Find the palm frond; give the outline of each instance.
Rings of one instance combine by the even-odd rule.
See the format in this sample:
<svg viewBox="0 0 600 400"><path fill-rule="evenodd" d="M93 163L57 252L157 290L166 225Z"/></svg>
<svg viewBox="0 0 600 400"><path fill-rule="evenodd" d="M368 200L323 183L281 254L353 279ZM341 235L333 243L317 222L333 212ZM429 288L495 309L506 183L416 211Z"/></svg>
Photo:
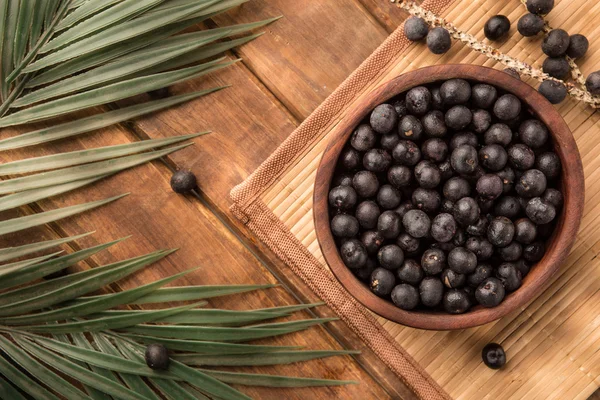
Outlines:
<svg viewBox="0 0 600 400"><path fill-rule="evenodd" d="M338 350L302 350L298 347L242 343L304 330L335 320L328 318L298 319L281 323L280 319L321 304L294 305L242 311L205 308L205 299L277 287L272 284L185 286L164 287L196 270L189 270L126 290L101 291L169 256L174 250L164 249L67 274L63 272L126 239L121 239L77 250L73 242L91 234L86 234L0 249L0 308L0 398L23 399L28 398L56 400L60 398L104 400L117 399L194 399L245 400L250 398L229 384L287 387L338 385L354 382L219 371L197 367L259 366L292 363L327 357L352 355L357 352ZM0 127L17 126L67 115L66 121L32 131L14 129L11 137L0 139L0 151L40 145L98 130L214 93L223 87L141 102L121 108L115 102L200 77L229 66L239 60L227 60L222 54L262 35L253 31L278 19L180 33L185 30L248 0L0 0ZM77 189L182 149L203 132L16 160L0 164L0 211L9 210ZM123 195L0 221L0 236L36 227L111 203ZM146 365L143 354L146 344L162 344L170 350L170 368L166 371L155 371ZM95 114L75 120L70 113L94 107Z"/></svg>

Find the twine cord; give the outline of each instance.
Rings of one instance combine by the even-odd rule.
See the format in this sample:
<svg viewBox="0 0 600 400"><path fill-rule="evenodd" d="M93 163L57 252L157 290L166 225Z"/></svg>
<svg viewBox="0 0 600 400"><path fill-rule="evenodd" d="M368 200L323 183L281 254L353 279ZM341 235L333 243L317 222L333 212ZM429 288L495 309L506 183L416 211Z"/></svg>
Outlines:
<svg viewBox="0 0 600 400"><path fill-rule="evenodd" d="M414 16L422 18L431 26L444 28L449 32L451 37L463 43L472 49L508 67L516 70L521 74L528 76L542 82L548 80L557 82L565 86L569 95L578 100L586 103L595 108L600 108L600 97L591 95L585 88L585 80L579 69L573 60L568 58L575 81L584 86L580 89L572 83L563 81L552 77L541 70L505 54L495 48L480 41L472 35L461 31L456 26L433 13L421 7L413 1L400 1L397 5ZM552 29L546 23L546 27L544 31ZM525 0L520 0L523 4Z"/></svg>

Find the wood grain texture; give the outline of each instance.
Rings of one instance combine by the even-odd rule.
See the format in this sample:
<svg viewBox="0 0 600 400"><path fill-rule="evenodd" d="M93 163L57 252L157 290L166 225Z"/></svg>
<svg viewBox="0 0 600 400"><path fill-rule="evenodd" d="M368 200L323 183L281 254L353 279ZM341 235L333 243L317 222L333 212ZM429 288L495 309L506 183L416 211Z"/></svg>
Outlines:
<svg viewBox="0 0 600 400"><path fill-rule="evenodd" d="M583 210L585 189L583 171L580 155L570 130L556 109L532 87L497 70L473 65L442 65L419 69L400 76L384 83L353 107L331 132L330 144L325 151L317 171L314 194L314 213L316 233L324 256L330 268L347 290L372 311L392 321L417 328L438 330L463 329L489 323L506 315L530 301L556 272L569 253L578 231ZM500 305L493 308L475 307L469 312L459 315L450 315L446 313L421 311L405 311L372 293L344 264L341 259L330 229L328 194L339 155L354 129L371 111L374 107L411 88L454 78L459 78L489 83L516 95L544 122L551 132L556 152L559 156L563 167L561 184L565 203L544 257L523 280L522 286L516 291L508 295Z"/></svg>

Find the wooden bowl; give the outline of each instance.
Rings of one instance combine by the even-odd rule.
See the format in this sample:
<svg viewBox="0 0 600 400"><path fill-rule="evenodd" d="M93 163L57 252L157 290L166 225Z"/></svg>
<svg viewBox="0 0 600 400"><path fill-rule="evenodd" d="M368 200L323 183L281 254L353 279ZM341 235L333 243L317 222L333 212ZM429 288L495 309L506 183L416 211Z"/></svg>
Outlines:
<svg viewBox="0 0 600 400"><path fill-rule="evenodd" d="M344 287L367 308L383 317L401 324L417 328L436 330L462 329L489 323L525 305L540 293L542 288L557 271L568 255L573 244L580 224L584 201L584 179L581 159L574 139L567 125L553 106L533 88L503 72L489 68L471 65L442 65L424 68L401 75L389 81L370 93L348 112L332 132L330 142L324 153L317 172L314 194L314 215L317 237L323 254L330 268ZM520 98L550 130L556 151L562 162L561 190L564 196L564 204L554 233L547 244L547 250L542 260L532 267L531 271L523 280L521 288L507 296L501 304L494 308L475 307L465 314L455 315L430 311L405 311L395 306L392 302L377 296L344 265L339 255L329 225L328 193L339 155L355 127L378 105L397 95L417 86L445 80L457 78L488 83L513 94Z"/></svg>

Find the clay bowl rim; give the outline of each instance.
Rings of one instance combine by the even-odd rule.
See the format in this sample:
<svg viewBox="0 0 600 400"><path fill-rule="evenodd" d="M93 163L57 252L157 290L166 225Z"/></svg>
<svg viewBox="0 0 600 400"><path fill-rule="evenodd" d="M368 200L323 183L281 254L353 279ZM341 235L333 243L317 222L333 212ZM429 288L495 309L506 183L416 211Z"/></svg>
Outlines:
<svg viewBox="0 0 600 400"><path fill-rule="evenodd" d="M318 168L315 183L313 212L317 238L326 261L336 277L346 290L368 309L389 320L411 327L432 330L464 329L481 325L494 321L522 307L541 293L541 289L557 271L568 255L575 240L582 216L584 200L584 179L582 163L575 141L566 123L551 103L529 85L501 71L486 67L462 64L425 67L393 78L369 93L350 110L334 129ZM424 85L453 78L459 78L491 84L520 98L549 129L552 135L555 149L562 162L561 186L564 197L564 205L556 228L543 259L534 266L524 280L521 288L507 296L501 304L494 308L475 307L465 314L453 315L439 312L405 311L398 308L392 303L373 294L342 262L329 227L328 192L338 158L352 131L375 106L415 86Z"/></svg>

